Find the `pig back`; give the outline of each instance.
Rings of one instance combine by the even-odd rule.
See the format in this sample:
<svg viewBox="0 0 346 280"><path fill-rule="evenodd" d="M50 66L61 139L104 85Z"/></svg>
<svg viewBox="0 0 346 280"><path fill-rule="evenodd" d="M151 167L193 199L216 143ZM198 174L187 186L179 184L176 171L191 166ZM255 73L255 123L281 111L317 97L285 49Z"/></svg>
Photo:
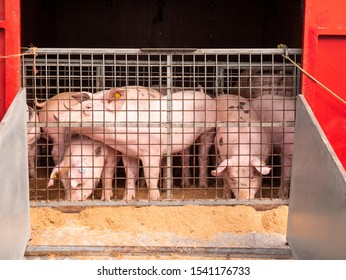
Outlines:
<svg viewBox="0 0 346 280"><path fill-rule="evenodd" d="M295 119L295 97L288 97L276 95L264 95L252 100L252 104L259 116L262 122L276 123L289 122L293 122ZM290 133L291 135L294 131L294 127L290 126L287 127L275 125L270 125L265 128L271 135L273 142L277 143L281 143L284 137L284 133L288 135Z"/></svg>
<svg viewBox="0 0 346 280"><path fill-rule="evenodd" d="M70 107L75 105L79 103L80 102L72 97L73 92L64 92L56 95L52 97L46 101L41 103L35 101L35 105L39 108L38 113L40 123L41 122L51 121L55 122L55 119L53 118L53 114L59 114L60 111L66 111L66 109L63 104L65 104Z"/></svg>
<svg viewBox="0 0 346 280"><path fill-rule="evenodd" d="M259 118L257 113L248 100L242 97L233 95L221 95L217 97L217 121L221 123L221 125L217 130L217 135L215 139L215 142L219 150L221 155L240 154L261 156L262 160L266 159L270 149L270 138L267 132L261 127ZM231 125L227 124L234 123Z"/></svg>
<svg viewBox="0 0 346 280"><path fill-rule="evenodd" d="M240 96L229 94L223 94L216 97L217 109L217 121L222 122L226 121L229 122L247 122L251 121L254 122L258 122L259 118L257 114L253 108L250 102L245 98Z"/></svg>

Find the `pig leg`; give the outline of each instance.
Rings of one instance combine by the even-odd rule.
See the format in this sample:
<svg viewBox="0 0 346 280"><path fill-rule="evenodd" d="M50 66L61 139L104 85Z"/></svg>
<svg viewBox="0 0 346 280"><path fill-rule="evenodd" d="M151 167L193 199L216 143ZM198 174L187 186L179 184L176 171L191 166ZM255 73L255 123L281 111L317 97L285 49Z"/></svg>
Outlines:
<svg viewBox="0 0 346 280"><path fill-rule="evenodd" d="M223 179L223 185L224 183L223 192L223 198L226 199L230 199L234 196L231 195L233 194L231 190L231 185L235 183L233 181L229 176L225 176Z"/></svg>
<svg viewBox="0 0 346 280"><path fill-rule="evenodd" d="M182 155L182 160L183 164L182 169L182 184L181 182L182 187L189 187L190 185L191 172L190 167L190 159L191 155L190 151L190 147L189 147L183 151L181 155Z"/></svg>
<svg viewBox="0 0 346 280"><path fill-rule="evenodd" d="M287 199L289 194L290 181L291 177L292 162L293 144L286 144L283 148L281 154L281 179L280 186L278 194L278 197L283 199Z"/></svg>
<svg viewBox="0 0 346 280"><path fill-rule="evenodd" d="M71 141L71 134L66 132L66 130L57 131L57 134L50 134L53 145L52 151L51 152L53 159L55 165L59 164L63 159L65 150Z"/></svg>
<svg viewBox="0 0 346 280"><path fill-rule="evenodd" d="M139 177L139 181L138 184L140 188L144 188L146 186L145 179L141 177L140 179Z"/></svg>
<svg viewBox="0 0 346 280"><path fill-rule="evenodd" d="M65 147L65 143L68 143L68 141L65 141L66 137L62 134L59 134L55 140L55 136L53 139L51 139L53 143L53 147L51 152L53 159L55 165L57 165L63 160L64 156Z"/></svg>
<svg viewBox="0 0 346 280"><path fill-rule="evenodd" d="M283 199L287 199L289 194L290 181L291 177L292 161L293 150L294 134L294 128L287 128L283 135L283 139L280 145L279 150L280 148L281 164L281 177L280 186L278 194L278 197Z"/></svg>
<svg viewBox="0 0 346 280"><path fill-rule="evenodd" d="M58 156L59 152L59 147L60 143L58 144L54 143L51 152L53 158L54 164L57 164L55 165L59 164L59 159L60 157Z"/></svg>
<svg viewBox="0 0 346 280"><path fill-rule="evenodd" d="M125 194L123 200L128 201L134 200L136 197L136 182L139 176L139 164L138 159L125 156L122 156L123 163L125 168L126 176Z"/></svg>
<svg viewBox="0 0 346 280"><path fill-rule="evenodd" d="M36 159L36 154L37 152L35 142L34 144L30 144L28 147L28 159L29 173L29 177L34 178L36 177L35 163Z"/></svg>
<svg viewBox="0 0 346 280"><path fill-rule="evenodd" d="M167 190L168 190L168 187L167 180L171 180L173 178L168 178L168 171L167 162L167 158L168 157L164 156L161 161L162 175L162 189ZM188 178L190 175L189 170L186 172L185 172L182 179L184 180L184 178ZM183 168L186 166L184 162L182 167L184 172L185 169L189 169L187 168ZM181 154L184 159L185 157L185 151ZM184 186L184 182L182 182L182 186ZM189 180L187 180L188 182L188 184L190 184ZM184 177L184 176L188 176L188 177ZM188 152L190 155L189 151ZM173 181L172 184L173 186ZM173 158L172 159L173 161ZM186 186L186 183L185 184Z"/></svg>
<svg viewBox="0 0 346 280"><path fill-rule="evenodd" d="M116 167L118 162L118 157L115 155L117 154L114 154L106 156L105 161L104 167L102 173L102 178L103 176L102 183L103 189L102 193L101 200L109 201L113 195L112 185L113 179L113 177L116 171Z"/></svg>
<svg viewBox="0 0 346 280"><path fill-rule="evenodd" d="M226 167L222 167L221 165L222 169L220 169L220 173L218 176L222 175L223 187L223 191L222 198L224 199L228 199L232 198L232 196L231 185L234 184L234 180L231 179L230 174L230 169L225 166ZM220 166L223 161L220 156L217 156L216 160L217 166L221 167ZM215 173L213 169L212 174L214 177L215 175Z"/></svg>
<svg viewBox="0 0 346 280"><path fill-rule="evenodd" d="M168 176L167 161L167 157L165 156L163 156L161 161L162 175L162 189L166 190L168 189L167 185Z"/></svg>
<svg viewBox="0 0 346 280"><path fill-rule="evenodd" d="M207 188L208 186L208 182L207 177L208 169L209 151L212 145L215 135L215 133L210 132L206 132L199 137L199 143L201 143L198 148L199 154L198 153L199 165L199 187L202 188Z"/></svg>
<svg viewBox="0 0 346 280"><path fill-rule="evenodd" d="M189 165L189 160L191 155L190 152L190 148L186 148L182 153L180 153L182 157L182 179L181 186L183 187L187 187L191 184L189 179L191 176ZM163 181L163 189L167 190L168 189L167 184L167 180L173 179L168 177L167 166L167 158L165 155L162 159L161 166L163 169L162 173Z"/></svg>
<svg viewBox="0 0 346 280"><path fill-rule="evenodd" d="M167 165L167 158L168 157L164 156L161 161L162 175L162 189L167 190L167 182L168 178ZM146 186L146 182L144 177L143 179L142 177L138 179L138 185L140 188L144 188Z"/></svg>
<svg viewBox="0 0 346 280"><path fill-rule="evenodd" d="M160 193L158 188L158 184L160 172L160 163L161 159L159 155L152 155L150 156L146 156L142 157L142 159L144 174L146 181L146 183L149 189L149 198L151 201L155 201L160 200Z"/></svg>

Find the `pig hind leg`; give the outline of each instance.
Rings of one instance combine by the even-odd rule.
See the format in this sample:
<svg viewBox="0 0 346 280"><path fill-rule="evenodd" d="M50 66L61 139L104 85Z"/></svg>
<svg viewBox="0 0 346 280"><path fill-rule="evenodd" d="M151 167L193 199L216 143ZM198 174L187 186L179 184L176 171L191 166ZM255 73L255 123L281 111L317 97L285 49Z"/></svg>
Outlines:
<svg viewBox="0 0 346 280"><path fill-rule="evenodd" d="M181 153L182 159L182 177L181 186L184 187L189 187L190 185L190 179L192 176L191 177L190 162L191 155L190 148L192 147L190 147L186 149Z"/></svg>
<svg viewBox="0 0 346 280"><path fill-rule="evenodd" d="M102 185L103 189L102 193L101 200L109 201L113 195L112 185L113 181L113 177L116 171L116 167L118 163L119 159L115 154L111 155L106 156L105 161L104 168L102 172Z"/></svg>
<svg viewBox="0 0 346 280"><path fill-rule="evenodd" d="M289 194L290 183L292 166L292 160L293 144L287 144L289 145L284 145L284 146L281 153L281 177L279 190L278 195L279 198L286 199L288 198Z"/></svg>
<svg viewBox="0 0 346 280"><path fill-rule="evenodd" d="M138 178L139 174L139 163L138 159L125 156L122 157L124 168L125 166L126 178L125 193L123 199L123 200L128 201L130 201L136 199L136 182Z"/></svg>
<svg viewBox="0 0 346 280"><path fill-rule="evenodd" d="M152 155L150 156L146 156L142 158L143 167L146 183L149 189L149 197L151 201L155 201L160 200L160 193L158 188L158 184L160 172L160 165L161 157L158 155Z"/></svg>
<svg viewBox="0 0 346 280"><path fill-rule="evenodd" d="M197 139L199 144L198 149L199 169L199 187L202 188L207 188L208 186L208 181L207 177L208 169L209 156L209 152L213 144L214 136L215 138L215 133L211 132L207 132L203 134Z"/></svg>

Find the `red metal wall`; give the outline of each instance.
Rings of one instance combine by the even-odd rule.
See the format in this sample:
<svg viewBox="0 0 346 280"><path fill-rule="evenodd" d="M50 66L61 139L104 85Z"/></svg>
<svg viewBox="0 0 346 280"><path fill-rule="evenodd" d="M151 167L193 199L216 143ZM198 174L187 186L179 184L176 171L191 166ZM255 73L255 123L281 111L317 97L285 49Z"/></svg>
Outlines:
<svg viewBox="0 0 346 280"><path fill-rule="evenodd" d="M309 73L338 95L341 99L346 100L346 12L346 0L305 0L305 14L303 48L303 68ZM302 84L302 92L306 98L327 137L334 149L344 168L346 168L346 105L320 86L307 77L303 75Z"/></svg>
<svg viewBox="0 0 346 280"><path fill-rule="evenodd" d="M15 57L5 58L3 57L15 54L20 54L20 0L0 0L0 120L2 119L19 89L20 85L20 57Z"/></svg>

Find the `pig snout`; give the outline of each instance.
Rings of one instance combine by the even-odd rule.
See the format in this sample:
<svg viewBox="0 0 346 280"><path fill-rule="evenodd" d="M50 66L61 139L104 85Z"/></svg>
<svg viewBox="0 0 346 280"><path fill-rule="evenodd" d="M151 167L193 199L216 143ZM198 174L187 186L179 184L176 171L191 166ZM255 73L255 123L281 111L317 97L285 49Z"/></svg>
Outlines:
<svg viewBox="0 0 346 280"><path fill-rule="evenodd" d="M218 158L219 166L210 173L214 176L222 176L224 180L224 197L228 198L232 192L237 199L253 199L261 186L261 174L268 174L271 169L263 162L267 160L270 148L269 141L269 135L260 127L240 127L229 128L217 127L216 136L214 142L218 152ZM225 95L219 95L217 98L217 116L219 121L246 123L259 122L259 117L248 100L239 96Z"/></svg>
<svg viewBox="0 0 346 280"><path fill-rule="evenodd" d="M91 195L93 190L89 188L89 189L84 187L83 184L84 183L79 183L75 186L72 185L72 181L71 184L71 190L68 190L67 193L71 192L70 193L70 197L69 200L74 201L85 201Z"/></svg>
<svg viewBox="0 0 346 280"><path fill-rule="evenodd" d="M224 184L224 188L223 197L227 199L231 197L231 191L232 191L236 199L254 199L255 195L260 187L261 185L261 178L258 174L260 173L265 175L269 173L271 169L265 163L260 161L258 157L251 157L250 163L246 164L239 162L238 159L233 157L225 160L214 170L210 173L214 176L223 176L228 184ZM257 170L258 173L256 174L253 169Z"/></svg>

